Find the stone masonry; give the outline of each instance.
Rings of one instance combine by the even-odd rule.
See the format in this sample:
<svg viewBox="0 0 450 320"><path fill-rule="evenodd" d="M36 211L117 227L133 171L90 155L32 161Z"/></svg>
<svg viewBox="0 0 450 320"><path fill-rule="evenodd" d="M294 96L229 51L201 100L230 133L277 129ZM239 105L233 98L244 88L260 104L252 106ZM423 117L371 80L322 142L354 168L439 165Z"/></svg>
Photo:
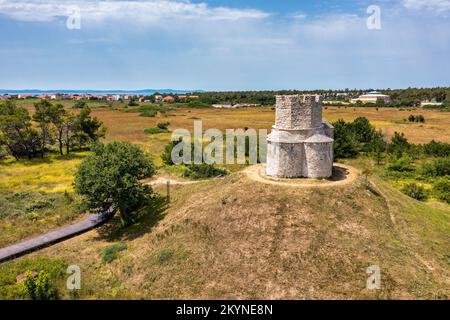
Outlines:
<svg viewBox="0 0 450 320"><path fill-rule="evenodd" d="M333 148L334 128L329 124L322 120L322 97L319 95L280 95L276 97L276 121L268 138L267 161L266 174L272 176L282 178L327 178L332 175L333 157Z"/></svg>

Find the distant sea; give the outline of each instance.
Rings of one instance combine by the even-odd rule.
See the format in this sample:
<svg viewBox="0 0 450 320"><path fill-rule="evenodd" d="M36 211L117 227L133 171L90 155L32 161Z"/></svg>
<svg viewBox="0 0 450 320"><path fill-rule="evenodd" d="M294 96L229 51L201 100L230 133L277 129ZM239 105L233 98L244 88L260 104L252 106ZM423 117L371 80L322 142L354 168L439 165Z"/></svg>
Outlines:
<svg viewBox="0 0 450 320"><path fill-rule="evenodd" d="M132 90L62 90L48 90L30 89L16 90L0 89L0 94L9 94L13 95L18 94L33 94L33 95L58 93L65 94L124 94L147 95L151 95L155 93L170 94L182 94L198 92L206 92L203 90L189 90L167 89L154 89Z"/></svg>

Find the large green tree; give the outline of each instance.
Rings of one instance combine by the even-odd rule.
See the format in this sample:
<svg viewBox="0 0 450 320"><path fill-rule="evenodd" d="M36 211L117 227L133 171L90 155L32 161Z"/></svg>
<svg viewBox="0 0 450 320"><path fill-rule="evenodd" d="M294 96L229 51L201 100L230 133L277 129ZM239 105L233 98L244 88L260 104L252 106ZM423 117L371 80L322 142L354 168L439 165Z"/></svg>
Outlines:
<svg viewBox="0 0 450 320"><path fill-rule="evenodd" d="M51 125L55 110L54 106L47 100L42 100L34 104L35 110L35 114L33 115L33 119L37 124L40 130L40 143L41 141L40 149L40 154L43 159L47 146L52 144L54 136L51 130Z"/></svg>
<svg viewBox="0 0 450 320"><path fill-rule="evenodd" d="M7 100L0 104L0 135L1 143L6 146L10 154L17 159L24 156L31 158L36 154L40 144L39 134L32 126L31 118L27 109L21 107L17 107L15 103L9 100Z"/></svg>
<svg viewBox="0 0 450 320"><path fill-rule="evenodd" d="M65 125L67 114L67 113L62 104L57 104L53 106L52 107L51 118L51 122L54 126L56 130L56 138L58 142L60 155L63 155L64 137Z"/></svg>
<svg viewBox="0 0 450 320"><path fill-rule="evenodd" d="M122 224L127 225L134 221L133 214L139 209L148 204L152 199L153 194L152 190L148 185L144 185L140 180L150 177L155 174L155 168L151 159L143 153L141 149L135 145L125 142L113 142L106 144L97 144L93 149L93 153L85 158L80 165L76 174L74 184L76 192L84 197L87 205L90 209L95 210L105 211L112 207L119 212Z"/></svg>

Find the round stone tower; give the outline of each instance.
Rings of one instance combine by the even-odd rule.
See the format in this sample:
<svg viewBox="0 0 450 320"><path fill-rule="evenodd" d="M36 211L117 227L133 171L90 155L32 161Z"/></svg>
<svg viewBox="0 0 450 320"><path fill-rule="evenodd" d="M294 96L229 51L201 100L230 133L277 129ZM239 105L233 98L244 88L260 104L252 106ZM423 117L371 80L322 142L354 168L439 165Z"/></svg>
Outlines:
<svg viewBox="0 0 450 320"><path fill-rule="evenodd" d="M334 131L332 126L327 123L322 121L322 97L318 95L281 95L276 97L276 120L271 133L268 137L267 162L266 171L267 175L283 178L298 178L302 177L313 178L325 178L330 177L332 173L333 157L333 137Z"/></svg>

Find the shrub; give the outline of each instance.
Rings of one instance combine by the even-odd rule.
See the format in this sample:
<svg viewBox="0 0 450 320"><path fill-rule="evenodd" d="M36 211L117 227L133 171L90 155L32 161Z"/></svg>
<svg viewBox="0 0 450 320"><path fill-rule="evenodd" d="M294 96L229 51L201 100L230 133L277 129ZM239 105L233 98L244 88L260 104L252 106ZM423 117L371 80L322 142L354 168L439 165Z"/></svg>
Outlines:
<svg viewBox="0 0 450 320"><path fill-rule="evenodd" d="M168 128L170 124L169 122L165 122L163 123L159 123L157 124L157 128L161 128L160 129L168 131Z"/></svg>
<svg viewBox="0 0 450 320"><path fill-rule="evenodd" d="M118 258L118 253L127 249L127 246L123 244L114 244L116 245L109 246L103 249L102 251L101 258L102 256L102 261L106 263L109 263Z"/></svg>
<svg viewBox="0 0 450 320"><path fill-rule="evenodd" d="M371 125L367 118L363 117L358 117L352 122L346 122L341 119L333 123L335 131L334 152L336 159L345 158L352 158L357 156L361 152L376 153L378 157L385 150L386 144L383 139L383 135Z"/></svg>
<svg viewBox="0 0 450 320"><path fill-rule="evenodd" d="M128 104L128 106L139 106L139 103L135 102L137 101L131 100L130 100Z"/></svg>
<svg viewBox="0 0 450 320"><path fill-rule="evenodd" d="M436 194L437 198L450 204L450 178L446 177L447 178L442 178L437 181L433 186L433 192Z"/></svg>
<svg viewBox="0 0 450 320"><path fill-rule="evenodd" d="M422 166L422 174L429 177L442 177L448 175L450 175L450 156L449 158L445 158L437 159L433 161L430 163L424 163Z"/></svg>
<svg viewBox="0 0 450 320"><path fill-rule="evenodd" d="M390 142L387 147L387 151L388 153L393 155L398 158L402 157L404 154L408 154L411 148L411 145L405 137L403 133L401 133L395 132L394 135L391 140L391 144Z"/></svg>
<svg viewBox="0 0 450 320"><path fill-rule="evenodd" d="M404 185L401 191L410 197L420 201L423 201L427 199L427 193L424 187L418 184L414 183L409 183L405 185Z"/></svg>
<svg viewBox="0 0 450 320"><path fill-rule="evenodd" d="M158 123L156 127L152 128L145 129L144 132L144 133L149 134L156 134L169 132L168 127L170 124L169 122L165 122L163 123Z"/></svg>
<svg viewBox="0 0 450 320"><path fill-rule="evenodd" d="M37 275L33 274L30 270L25 273L25 277L24 285L27 295L33 300L54 300L58 299L57 289L51 281L48 273L44 271L40 271Z"/></svg>
<svg viewBox="0 0 450 320"><path fill-rule="evenodd" d="M2 300L21 299L30 298L25 287L23 282L18 281L19 277L24 278L26 272L32 270L41 271L45 271L50 279L56 282L65 280L67 264L64 260L54 260L42 258L38 258L36 259L32 259L16 260L9 263L0 265L0 299Z"/></svg>
<svg viewBox="0 0 450 320"><path fill-rule="evenodd" d="M54 199L47 199L43 198L45 199L37 199L32 201L25 206L25 211L30 212L41 209L53 207Z"/></svg>
<svg viewBox="0 0 450 320"><path fill-rule="evenodd" d="M140 113L140 116L147 117L155 117L157 115L157 111L151 110L145 110Z"/></svg>
<svg viewBox="0 0 450 320"><path fill-rule="evenodd" d="M144 133L149 134L155 134L166 133L169 131L156 127L152 128L150 128L144 129Z"/></svg>
<svg viewBox="0 0 450 320"><path fill-rule="evenodd" d="M162 114L168 111L172 110L172 108L163 107L154 105L145 105L137 109L132 109L128 111L131 112L140 112L140 116L147 117L155 117L158 111L159 112Z"/></svg>
<svg viewBox="0 0 450 320"><path fill-rule="evenodd" d="M408 156L402 156L401 158L395 159L388 165L388 169L392 171L404 172L408 171L412 171L414 170L412 166L412 159Z"/></svg>
<svg viewBox="0 0 450 320"><path fill-rule="evenodd" d="M172 160L172 151L175 146L180 143L184 143L182 142L182 138L177 139L179 140L174 140L165 146L163 153L161 154L161 158L164 164L169 165L174 165L173 161Z"/></svg>
<svg viewBox="0 0 450 320"><path fill-rule="evenodd" d="M84 101L80 101L82 100L78 101L74 104L72 108L77 109L82 109L88 107L87 103Z"/></svg>
<svg viewBox="0 0 450 320"><path fill-rule="evenodd" d="M228 175L228 171L224 169L218 168L211 164L201 163L203 164L193 164L187 165L185 170L183 174L185 177L189 177L193 179L201 179L221 176Z"/></svg>
<svg viewBox="0 0 450 320"><path fill-rule="evenodd" d="M449 143L439 142L433 140L427 144L424 144L423 147L424 153L427 155L437 157L446 157L450 156L450 145Z"/></svg>
<svg viewBox="0 0 450 320"><path fill-rule="evenodd" d="M408 118L408 121L411 122L415 122L424 123L425 121L425 119L423 115L419 115L415 116L414 115L410 115Z"/></svg>

